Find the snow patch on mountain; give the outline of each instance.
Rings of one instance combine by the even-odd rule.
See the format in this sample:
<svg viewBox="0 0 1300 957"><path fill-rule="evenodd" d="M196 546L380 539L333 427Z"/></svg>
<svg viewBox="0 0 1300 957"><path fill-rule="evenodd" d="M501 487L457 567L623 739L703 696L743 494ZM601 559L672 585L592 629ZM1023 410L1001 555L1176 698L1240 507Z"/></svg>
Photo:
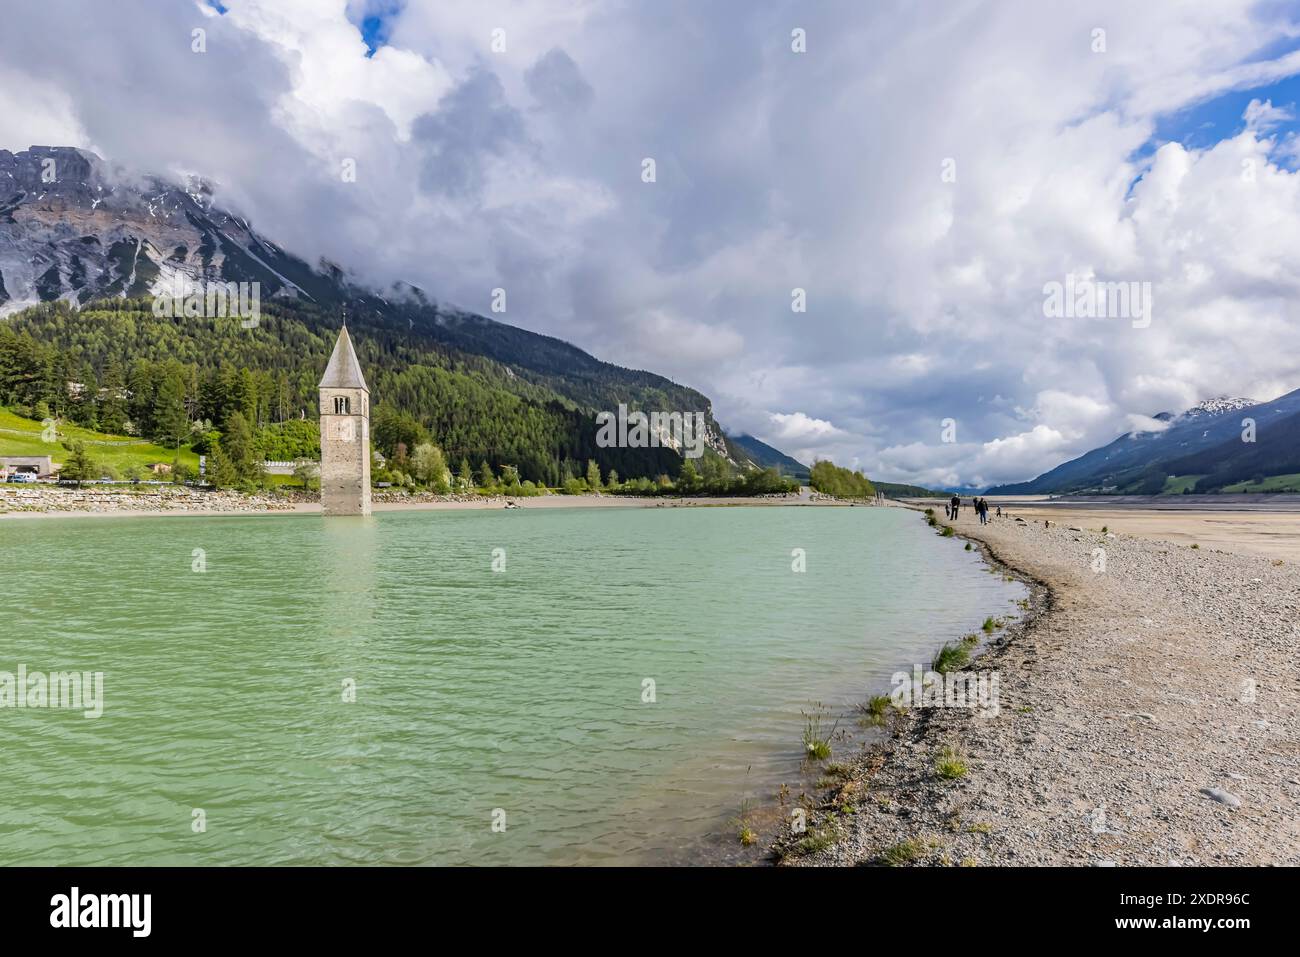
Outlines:
<svg viewBox="0 0 1300 957"><path fill-rule="evenodd" d="M1204 416L1214 416L1237 411L1258 404L1257 400L1247 398L1222 395L1204 400L1184 411L1178 418L1182 420L1186 420Z"/></svg>

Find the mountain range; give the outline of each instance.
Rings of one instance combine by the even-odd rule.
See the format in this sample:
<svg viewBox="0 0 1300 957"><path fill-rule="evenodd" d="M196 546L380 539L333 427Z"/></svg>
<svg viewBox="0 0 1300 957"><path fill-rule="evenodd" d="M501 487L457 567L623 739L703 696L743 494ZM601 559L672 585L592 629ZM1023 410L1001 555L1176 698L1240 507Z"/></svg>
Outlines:
<svg viewBox="0 0 1300 957"><path fill-rule="evenodd" d="M1162 427L1126 433L1108 444L1062 464L1030 481L990 487L986 494L1147 494L1263 490L1278 491L1300 486L1300 389L1267 402L1224 396L1205 401L1178 414L1163 412L1152 417Z"/></svg>
<svg viewBox="0 0 1300 957"><path fill-rule="evenodd" d="M142 355L161 361L147 335L132 343L114 341L155 320L144 313L153 299L193 283L259 283L261 300L270 317L257 334L280 337L276 362L293 350L323 350L345 309L364 361L375 365L380 395L434 427L464 407L463 397L441 393L446 405L428 409L430 389L420 392L420 409L402 377L422 365L474 376L473 388L490 390L480 404L536 407L536 417L549 415L563 434L534 458L592 454L595 411L616 409L621 402L634 409L705 413L707 449L743 471L780 462L806 469L768 445L730 440L714 418L710 400L700 393L656 374L602 362L567 342L521 329L438 302L414 285L401 284L379 291L351 277L340 266L324 261L312 266L259 234L246 218L218 206L212 186L195 178L184 184L111 166L94 154L76 148L36 146L18 153L0 150L0 316L19 313L10 325L83 357L99 372L112 360L127 362ZM639 457L631 450L604 452L602 465L652 475L666 468L665 450L656 448ZM79 331L64 315L65 309L80 311L86 325L135 309L134 324L109 334ZM201 347L182 347L182 351L209 352L211 323L170 323L161 336L209 336ZM290 405L312 404L308 378L290 378ZM252 347L230 340L228 355L252 355ZM303 354L300 362L315 362L319 357ZM302 341L301 325L312 341Z"/></svg>
<svg viewBox="0 0 1300 957"><path fill-rule="evenodd" d="M808 466L751 435L742 433L738 435L728 435L731 444L742 452L757 466L763 468L775 468L783 475L806 483L810 478L810 470Z"/></svg>

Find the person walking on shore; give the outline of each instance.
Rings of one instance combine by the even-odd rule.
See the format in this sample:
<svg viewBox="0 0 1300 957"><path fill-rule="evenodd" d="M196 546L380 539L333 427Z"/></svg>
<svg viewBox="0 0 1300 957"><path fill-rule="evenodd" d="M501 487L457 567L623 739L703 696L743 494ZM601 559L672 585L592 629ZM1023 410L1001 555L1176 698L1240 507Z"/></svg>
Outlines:
<svg viewBox="0 0 1300 957"><path fill-rule="evenodd" d="M954 521L957 519L960 505L960 499L958 495L954 494L951 499L950 503L951 511L951 517Z"/></svg>

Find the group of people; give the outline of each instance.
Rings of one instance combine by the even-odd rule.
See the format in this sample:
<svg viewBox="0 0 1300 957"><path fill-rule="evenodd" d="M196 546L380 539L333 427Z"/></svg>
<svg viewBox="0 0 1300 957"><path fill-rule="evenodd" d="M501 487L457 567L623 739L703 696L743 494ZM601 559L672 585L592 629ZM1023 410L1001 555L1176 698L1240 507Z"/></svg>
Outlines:
<svg viewBox="0 0 1300 957"><path fill-rule="evenodd" d="M989 513L990 507L986 500L981 497L971 499L971 506L975 511L979 520L982 525L987 524L990 519ZM953 520L957 519L961 505L960 497L954 494L949 503L945 504L945 512L948 519ZM996 517L1002 517L1002 511L1001 506L996 506Z"/></svg>

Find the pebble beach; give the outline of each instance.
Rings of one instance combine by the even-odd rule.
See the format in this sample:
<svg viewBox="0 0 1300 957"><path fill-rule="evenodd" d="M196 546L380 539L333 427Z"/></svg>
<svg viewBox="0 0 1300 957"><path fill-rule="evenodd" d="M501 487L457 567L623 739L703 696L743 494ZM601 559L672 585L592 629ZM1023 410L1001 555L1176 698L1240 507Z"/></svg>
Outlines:
<svg viewBox="0 0 1300 957"><path fill-rule="evenodd" d="M853 757L839 783L809 815L806 832L785 834L774 847L782 863L802 865L1074 866L1300 865L1300 667L1295 656L1300 633L1300 567L1290 561L1131 536L1063 521L1004 518L981 527L972 510L963 509L955 532L936 547L961 547L963 537L982 550L995 569L1032 582L1030 606L1019 620L995 632L968 667L996 671L1000 678L1000 706L996 718L951 706L890 709L884 741Z"/></svg>

